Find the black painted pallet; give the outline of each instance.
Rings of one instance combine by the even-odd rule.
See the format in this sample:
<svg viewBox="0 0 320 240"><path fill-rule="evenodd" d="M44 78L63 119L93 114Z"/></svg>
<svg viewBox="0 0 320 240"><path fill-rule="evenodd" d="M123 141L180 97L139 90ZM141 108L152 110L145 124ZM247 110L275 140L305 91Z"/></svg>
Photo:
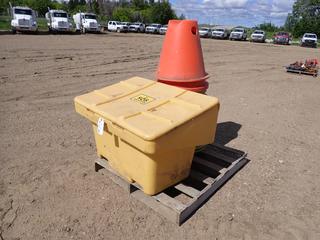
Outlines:
<svg viewBox="0 0 320 240"><path fill-rule="evenodd" d="M292 69L288 67L286 67L287 71L287 72L291 73L302 74L306 75L310 75L314 77L317 77L318 75L318 70L312 71L312 72L300 70Z"/></svg>

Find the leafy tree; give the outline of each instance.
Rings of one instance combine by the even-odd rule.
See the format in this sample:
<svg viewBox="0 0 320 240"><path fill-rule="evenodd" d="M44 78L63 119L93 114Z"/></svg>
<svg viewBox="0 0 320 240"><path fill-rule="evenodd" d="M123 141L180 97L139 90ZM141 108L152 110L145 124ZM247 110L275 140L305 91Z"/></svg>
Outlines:
<svg viewBox="0 0 320 240"><path fill-rule="evenodd" d="M100 10L99 5L97 1L94 1L92 4L92 10L95 14L99 15L97 14L100 14Z"/></svg>
<svg viewBox="0 0 320 240"><path fill-rule="evenodd" d="M8 7L9 9L9 2L11 2L13 6L22 5L23 5L23 0L11 0L13 1L7 0L0 0L0 13L6 14L7 12Z"/></svg>
<svg viewBox="0 0 320 240"><path fill-rule="evenodd" d="M138 10L141 10L146 8L147 6L147 5L144 0L132 0L131 2L133 7Z"/></svg>
<svg viewBox="0 0 320 240"><path fill-rule="evenodd" d="M141 20L136 20L138 21L145 22L143 23L148 23L152 22L152 9L150 8L146 8L148 9L145 9L139 12L141 13L140 17L141 15Z"/></svg>
<svg viewBox="0 0 320 240"><path fill-rule="evenodd" d="M296 0L293 6L292 13L288 15L285 25L285 28L290 31L292 31L294 37L298 37L302 35L306 32L311 32L316 33L319 37L320 33L320 0Z"/></svg>
<svg viewBox="0 0 320 240"><path fill-rule="evenodd" d="M260 24L255 27L256 29L260 29L265 31L268 32L274 32L280 29L275 25L270 22L268 23L264 23Z"/></svg>
<svg viewBox="0 0 320 240"><path fill-rule="evenodd" d="M112 16L113 19L119 21L126 22L130 22L133 17L132 16L132 9L130 8L125 8L119 7L115 9L114 10Z"/></svg>
<svg viewBox="0 0 320 240"><path fill-rule="evenodd" d="M26 5L35 10L38 12L39 16L44 16L47 11L48 11L48 7L51 8L55 8L57 6L53 1L49 0L24 0L25 5Z"/></svg>
<svg viewBox="0 0 320 240"><path fill-rule="evenodd" d="M167 24L170 19L177 19L177 17L169 2L165 1L165 2L158 3L151 6L151 16L152 22L154 22L162 24Z"/></svg>
<svg viewBox="0 0 320 240"><path fill-rule="evenodd" d="M74 9L76 6L77 1L75 0L69 0L68 5L68 9L70 10L74 10Z"/></svg>

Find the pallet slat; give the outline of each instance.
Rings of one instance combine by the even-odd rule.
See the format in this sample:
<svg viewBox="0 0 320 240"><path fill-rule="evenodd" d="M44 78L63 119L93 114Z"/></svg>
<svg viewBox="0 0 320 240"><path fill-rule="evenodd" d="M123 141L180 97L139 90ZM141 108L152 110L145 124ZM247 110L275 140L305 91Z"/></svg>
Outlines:
<svg viewBox="0 0 320 240"><path fill-rule="evenodd" d="M194 156L193 161L194 162L205 166L212 169L217 172L220 172L224 167L221 166L210 161L205 160L202 158L200 158L196 156Z"/></svg>
<svg viewBox="0 0 320 240"><path fill-rule="evenodd" d="M210 144L209 146L208 144L206 149L210 149L214 150L214 153L220 153L226 156L231 157L234 159L237 159L241 157L245 154L245 152L235 149L219 144Z"/></svg>
<svg viewBox="0 0 320 240"><path fill-rule="evenodd" d="M220 160L229 163L227 164L231 164L234 160L234 158L224 155L218 152L215 152L214 149L206 149L205 152L210 155L211 155L216 158Z"/></svg>
<svg viewBox="0 0 320 240"><path fill-rule="evenodd" d="M213 178L199 172L193 169L191 169L190 173L190 177L196 180L204 183L208 185L213 183L214 181L214 179Z"/></svg>
<svg viewBox="0 0 320 240"><path fill-rule="evenodd" d="M175 199L170 197L166 194L162 192L154 196L153 197L160 202L173 209L179 212L183 210L186 206Z"/></svg>
<svg viewBox="0 0 320 240"><path fill-rule="evenodd" d="M200 193L200 191L196 189L191 187L192 186L188 186L182 183L176 185L173 187L180 191L189 196L194 198L198 196Z"/></svg>
<svg viewBox="0 0 320 240"><path fill-rule="evenodd" d="M181 209L179 208L185 209L185 205L183 207L179 205L175 208L170 207L166 204L164 204L168 202L166 201L160 200L160 201L153 197L151 197L145 194L142 191L138 190L133 192L130 195L139 201L145 204L159 214L163 216L172 222L176 222L179 221L179 217L180 213L183 210L178 211L177 209Z"/></svg>

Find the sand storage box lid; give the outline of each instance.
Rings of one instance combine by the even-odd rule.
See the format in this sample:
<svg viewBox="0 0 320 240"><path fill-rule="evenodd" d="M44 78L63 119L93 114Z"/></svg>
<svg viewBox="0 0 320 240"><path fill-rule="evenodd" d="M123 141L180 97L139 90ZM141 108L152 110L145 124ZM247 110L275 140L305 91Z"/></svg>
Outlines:
<svg viewBox="0 0 320 240"><path fill-rule="evenodd" d="M111 166L130 181L137 181L146 193L152 194L181 180L188 176L195 146L212 142L214 137L219 106L218 99L142 78L135 77L125 81L76 97L75 102L76 111L91 121L93 125L98 154L108 159ZM103 121L102 130L101 132L101 121Z"/></svg>

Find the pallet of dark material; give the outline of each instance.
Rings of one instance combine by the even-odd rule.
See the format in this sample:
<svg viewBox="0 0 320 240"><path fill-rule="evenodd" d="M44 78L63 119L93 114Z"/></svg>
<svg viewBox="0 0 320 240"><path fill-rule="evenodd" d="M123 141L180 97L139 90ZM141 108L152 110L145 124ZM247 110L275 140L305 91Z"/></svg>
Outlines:
<svg viewBox="0 0 320 240"><path fill-rule="evenodd" d="M317 77L318 75L318 71L316 70L311 72L307 71L299 70L292 69L288 67L287 68L287 72L292 73L302 74L306 75L310 75L314 77Z"/></svg>
<svg viewBox="0 0 320 240"><path fill-rule="evenodd" d="M109 165L106 159L100 158L95 161L95 170L105 169L108 173L108 176L117 184L127 190L130 195L135 198L144 203L158 213L170 220L180 225L192 216L208 199L242 167L249 161L246 157L246 153L227 147L215 144L210 144L200 151L195 153L189 177L183 181L171 187L156 195L152 196L144 194L139 185L135 183L128 183L117 174Z"/></svg>

